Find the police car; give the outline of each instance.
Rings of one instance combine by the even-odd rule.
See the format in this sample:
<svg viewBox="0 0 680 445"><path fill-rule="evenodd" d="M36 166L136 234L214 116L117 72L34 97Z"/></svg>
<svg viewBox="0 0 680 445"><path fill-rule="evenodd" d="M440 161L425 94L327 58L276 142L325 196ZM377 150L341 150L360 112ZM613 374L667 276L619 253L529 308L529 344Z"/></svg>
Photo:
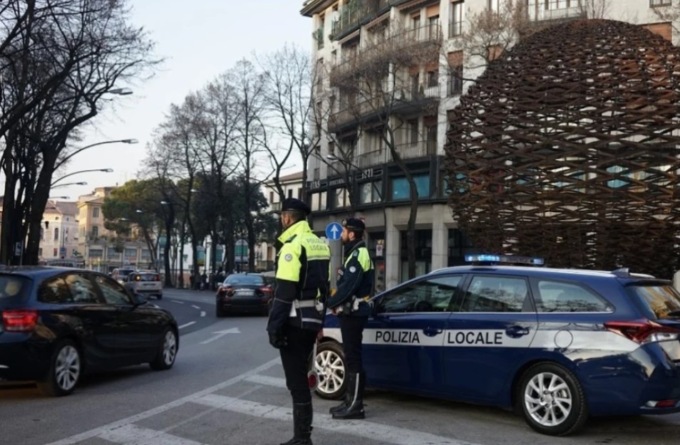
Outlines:
<svg viewBox="0 0 680 445"><path fill-rule="evenodd" d="M680 412L680 295L667 281L621 269L613 271L562 269L502 264L509 261L541 265L538 259L486 255L466 258L476 264L438 270L406 282L374 297L374 310L363 336L363 357L368 386L454 400L517 409L535 431L550 435L566 435L578 431L590 416L607 415L660 414ZM338 318L328 314L314 364L320 380L316 392L321 398L341 398L345 389L343 356Z"/></svg>

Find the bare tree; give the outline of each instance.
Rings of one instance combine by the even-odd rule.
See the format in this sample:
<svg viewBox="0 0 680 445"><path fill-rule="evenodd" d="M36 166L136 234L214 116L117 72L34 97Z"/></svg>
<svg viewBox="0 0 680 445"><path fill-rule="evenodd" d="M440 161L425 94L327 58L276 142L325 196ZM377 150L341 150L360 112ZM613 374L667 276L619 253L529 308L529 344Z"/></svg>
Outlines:
<svg viewBox="0 0 680 445"><path fill-rule="evenodd" d="M149 59L153 47L142 30L130 27L127 23L128 12L123 1L96 0L22 1L10 1L0 12L4 28L10 30L1 45L0 64L3 81L0 99L0 135L5 143L1 165L6 178L3 208L3 227L0 260L7 262L37 263L41 218L49 195L53 172L69 155L69 142L77 128L97 115L106 102L106 94L113 91L116 83L126 83L150 73L155 61ZM17 243L23 253L19 259L13 254Z"/></svg>
<svg viewBox="0 0 680 445"><path fill-rule="evenodd" d="M308 161L318 143L320 132L311 131L310 126L314 121L313 117L314 109L312 101L312 85L319 85L323 71L320 67L311 67L310 57L298 47L291 45L286 45L281 49L258 61L269 87L266 91L268 107L272 110L271 119L267 121L267 126L272 129L274 137L284 139L285 149L278 151L268 139L263 146L270 156L274 169L272 174L274 186L281 202L286 197L280 180L281 170L295 150L301 155L303 174L302 182L304 198L308 175L307 167Z"/></svg>
<svg viewBox="0 0 680 445"><path fill-rule="evenodd" d="M388 23L372 28L371 43L361 49L344 48L343 53L353 54L346 63L335 68L330 74L331 85L337 89L339 95L337 109L328 119L329 136L335 143L335 156L345 171L357 175L357 142L362 139L365 146L373 145L376 149L365 153L366 158L373 164L385 149L384 161L394 162L406 179L409 187L410 208L406 236L407 241L408 277L416 276L415 227L418 209L418 191L415 179L407 163L408 158L417 157L428 153L427 124L428 117L436 121L437 108L440 95L438 83L438 59L441 51L442 41L441 31L437 23L416 28L406 29L400 23ZM355 177L345 174L345 183L353 200L356 193Z"/></svg>

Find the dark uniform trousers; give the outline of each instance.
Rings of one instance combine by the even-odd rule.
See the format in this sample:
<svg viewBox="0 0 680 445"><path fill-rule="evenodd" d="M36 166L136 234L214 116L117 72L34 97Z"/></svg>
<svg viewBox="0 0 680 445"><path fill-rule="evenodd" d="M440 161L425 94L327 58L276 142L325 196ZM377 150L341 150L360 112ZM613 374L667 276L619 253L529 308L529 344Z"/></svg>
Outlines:
<svg viewBox="0 0 680 445"><path fill-rule="evenodd" d="M346 372L351 373L359 373L363 371L362 366L362 332L368 322L368 317L349 315L351 316L338 316L341 331L346 365Z"/></svg>
<svg viewBox="0 0 680 445"><path fill-rule="evenodd" d="M291 394L294 403L306 403L311 402L311 394L307 375L309 368L309 362L316 339L317 333L309 329L305 329L289 325L284 327L284 331L287 338L287 346L280 348L280 354L286 379L287 387Z"/></svg>

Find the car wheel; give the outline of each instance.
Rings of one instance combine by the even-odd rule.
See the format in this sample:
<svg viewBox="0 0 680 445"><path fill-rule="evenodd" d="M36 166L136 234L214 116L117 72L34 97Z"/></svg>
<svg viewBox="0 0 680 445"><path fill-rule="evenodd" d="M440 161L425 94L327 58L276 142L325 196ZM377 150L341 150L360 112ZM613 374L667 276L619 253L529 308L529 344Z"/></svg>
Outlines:
<svg viewBox="0 0 680 445"><path fill-rule="evenodd" d="M315 390L316 394L325 399L338 399L342 397L346 389L345 369L344 354L341 345L332 341L318 344L314 367L318 377L318 385Z"/></svg>
<svg viewBox="0 0 680 445"><path fill-rule="evenodd" d="M73 342L69 340L64 340L58 343L51 358L50 366L46 378L38 383L39 389L45 394L51 396L64 396L72 393L80 378L82 371L82 361L80 352Z"/></svg>
<svg viewBox="0 0 680 445"><path fill-rule="evenodd" d="M569 371L563 367L553 363L539 363L528 369L522 377L516 398L519 408L529 426L538 432L549 435L562 436L574 433L583 427L588 417L587 407L582 387L576 377Z"/></svg>
<svg viewBox="0 0 680 445"><path fill-rule="evenodd" d="M171 328L167 328L163 336L163 339L156 356L153 361L150 362L150 367L155 370L166 370L171 368L174 364L178 349L177 334Z"/></svg>

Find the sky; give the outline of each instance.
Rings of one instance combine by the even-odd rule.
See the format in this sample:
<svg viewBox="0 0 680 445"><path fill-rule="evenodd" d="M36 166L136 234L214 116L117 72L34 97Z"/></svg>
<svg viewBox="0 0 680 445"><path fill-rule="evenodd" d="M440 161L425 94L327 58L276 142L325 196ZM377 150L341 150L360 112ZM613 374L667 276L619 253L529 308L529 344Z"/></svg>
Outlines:
<svg viewBox="0 0 680 445"><path fill-rule="evenodd" d="M93 172L77 174L64 179L63 184L85 181L88 185L59 187L52 190L52 196L68 196L70 200L77 200L78 196L91 193L95 187L121 185L129 180L137 178L154 131L163 120L172 104L181 104L188 94L201 89L209 82L244 58L253 60L253 54L264 55L280 49L287 43L296 44L304 50L311 50L312 20L299 14L305 0L166 0L128 0L132 10L131 20L133 24L143 27L156 44L155 55L165 60L153 78L128 87L133 91L133 95L116 97L116 112L106 112L94 118L78 147L111 140L138 139L138 144L105 144L85 150L74 157L67 167L54 174L54 179L80 170L112 168L113 173ZM297 165L285 171L291 173L302 168Z"/></svg>

